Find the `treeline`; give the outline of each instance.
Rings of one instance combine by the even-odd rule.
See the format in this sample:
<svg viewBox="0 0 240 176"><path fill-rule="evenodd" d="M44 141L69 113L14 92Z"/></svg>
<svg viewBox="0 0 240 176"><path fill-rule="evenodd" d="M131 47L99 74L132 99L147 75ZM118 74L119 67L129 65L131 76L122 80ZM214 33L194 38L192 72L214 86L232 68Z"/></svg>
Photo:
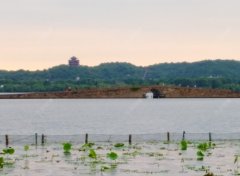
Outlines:
<svg viewBox="0 0 240 176"><path fill-rule="evenodd" d="M240 91L240 62L232 60L216 60L212 61L209 60L205 61L190 63L182 62L184 63L170 63L158 64L146 67L140 67L127 63L106 63L93 67L83 66L75 67L71 67L64 65L57 66L46 70L38 71L27 71L23 70L13 71L0 70L0 92L20 92L53 91L62 91L69 87L73 89L87 88L106 87L134 86L157 85L175 85L185 87L221 88L234 90L236 91Z"/></svg>

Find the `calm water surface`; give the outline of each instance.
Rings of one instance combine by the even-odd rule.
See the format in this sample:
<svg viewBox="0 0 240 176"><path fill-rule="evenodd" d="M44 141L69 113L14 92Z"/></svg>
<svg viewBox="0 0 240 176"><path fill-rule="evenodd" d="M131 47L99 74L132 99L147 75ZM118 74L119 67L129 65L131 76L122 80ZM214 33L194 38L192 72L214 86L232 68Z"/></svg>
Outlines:
<svg viewBox="0 0 240 176"><path fill-rule="evenodd" d="M172 132L182 132L183 130L191 132L240 132L240 99L151 99L43 99L39 100L0 100L0 134L31 134L35 133L58 134L81 134L85 133L102 134L118 134L141 133L156 133L169 131Z"/></svg>

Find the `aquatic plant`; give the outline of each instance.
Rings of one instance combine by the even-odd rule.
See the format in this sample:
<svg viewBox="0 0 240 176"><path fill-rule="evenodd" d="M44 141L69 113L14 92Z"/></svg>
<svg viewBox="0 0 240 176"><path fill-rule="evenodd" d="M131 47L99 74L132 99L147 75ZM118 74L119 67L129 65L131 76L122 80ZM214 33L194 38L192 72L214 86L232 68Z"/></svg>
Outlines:
<svg viewBox="0 0 240 176"><path fill-rule="evenodd" d="M63 146L64 154L70 154L71 152L70 153L72 146L72 144L68 142L67 143L63 143Z"/></svg>
<svg viewBox="0 0 240 176"><path fill-rule="evenodd" d="M26 151L26 153L29 149L29 145L25 145L24 147L24 151Z"/></svg>
<svg viewBox="0 0 240 176"><path fill-rule="evenodd" d="M84 144L83 146L87 151L77 153L73 152L73 148L72 144L66 142L65 147L68 146L66 150L72 155L66 155L63 159L61 153L63 154L64 144L60 144L60 148L54 144L52 148L44 147L41 153L37 150L41 149L36 147L37 155L31 154L29 158L22 158L26 155L14 156L8 160L6 157L11 148L4 149L5 152L0 153L0 168L5 168L0 170L0 174L5 171L8 172L8 168L13 169L20 167L24 169L30 169L29 164L33 159L42 162L51 162L50 167L59 163L58 167L62 170L61 166L68 165L73 165L75 172L83 170L90 174L103 175L108 175L107 172L112 173L119 173L130 172L128 173L154 174L155 172L149 171L144 168L141 168L141 165L136 165L136 170L131 168L136 160L134 157L138 155L142 158L147 160L146 164L150 165L155 164L160 168L156 173L162 174L166 170L161 170L160 161L167 162L166 157L171 156L175 162L182 162L176 164L175 173L178 172L184 173L181 175L189 175L187 173L194 175L195 172L200 175L211 176L210 167L216 167L213 162L219 159L219 157L226 156L224 153L226 149L224 143L219 144L220 147L224 146L222 150L217 150L214 152L213 159L205 163L200 162L207 158L212 149L208 142L200 142L191 144L186 139L181 146L181 141L177 142L172 142L169 148L165 147L162 142L154 142L138 143L131 146L121 145L123 143L96 143L96 145L92 144ZM229 171L224 171L222 175L240 175L236 165L240 158L240 156L235 155L232 161L233 168L229 167ZM23 145L21 153L25 154L30 149L32 154L35 150L32 150L31 146ZM128 172L124 167L130 168ZM166 172L172 171L170 167ZM238 149L239 145L234 146ZM219 171L213 174L219 174ZM184 151L180 150L185 147ZM194 148L195 152L191 152ZM192 161L194 157L196 161ZM232 147L234 145L230 143ZM175 156L179 154L181 156ZM14 164L18 162L16 166ZM206 166L206 164L210 165Z"/></svg>
<svg viewBox="0 0 240 176"><path fill-rule="evenodd" d="M239 164L239 158L240 156L239 155L235 155L234 164L236 164L236 169L234 170L235 174L235 175L239 175L239 170L238 172Z"/></svg>
<svg viewBox="0 0 240 176"><path fill-rule="evenodd" d="M122 143L116 143L114 146L114 147L119 148L124 147L124 144Z"/></svg>
<svg viewBox="0 0 240 176"><path fill-rule="evenodd" d="M4 162L4 158L2 157L0 157L0 168L3 168Z"/></svg>
<svg viewBox="0 0 240 176"><path fill-rule="evenodd" d="M124 155L131 156L131 157L135 157L140 154L140 152L136 150L132 152L127 152L122 154Z"/></svg>
<svg viewBox="0 0 240 176"><path fill-rule="evenodd" d="M210 148L209 144L206 142L198 144L197 148L202 151L205 151Z"/></svg>
<svg viewBox="0 0 240 176"><path fill-rule="evenodd" d="M203 160L205 155L204 154L200 149L198 152L197 150L197 160L202 161Z"/></svg>
<svg viewBox="0 0 240 176"><path fill-rule="evenodd" d="M79 150L80 151L86 151L92 148L95 144L96 143L90 143L92 142L83 144Z"/></svg>
<svg viewBox="0 0 240 176"><path fill-rule="evenodd" d="M108 166L101 166L101 169L100 169L102 172L108 170L112 168Z"/></svg>
<svg viewBox="0 0 240 176"><path fill-rule="evenodd" d="M206 142L198 144L197 148L200 150L205 152L206 151L209 149L211 149L216 145L214 143L210 142Z"/></svg>
<svg viewBox="0 0 240 176"><path fill-rule="evenodd" d="M205 152L210 149L213 147L211 146L215 146L214 142L213 144L210 142L202 142L204 143L199 143L197 146L198 149L197 154L197 160L203 160L205 155ZM212 153L208 153L208 157L210 154Z"/></svg>
<svg viewBox="0 0 240 176"><path fill-rule="evenodd" d="M13 155L15 153L15 149L11 147L10 147L3 149L2 152L3 155L7 155L6 158L2 157L0 157L0 168L3 168L4 165L10 165L14 164L14 161L9 159L9 155Z"/></svg>
<svg viewBox="0 0 240 176"><path fill-rule="evenodd" d="M10 148L7 148L3 149L3 153L5 154L9 154L10 155L14 154L15 151L14 148L8 147Z"/></svg>
<svg viewBox="0 0 240 176"><path fill-rule="evenodd" d="M83 145L83 146L91 148L91 147L95 145L95 143L90 142Z"/></svg>
<svg viewBox="0 0 240 176"><path fill-rule="evenodd" d="M27 153L30 148L29 145L24 145L25 157L28 157L28 154Z"/></svg>
<svg viewBox="0 0 240 176"><path fill-rule="evenodd" d="M97 155L94 149L90 149L89 151L89 155L88 156L93 159L97 159Z"/></svg>
<svg viewBox="0 0 240 176"><path fill-rule="evenodd" d="M118 158L118 154L114 152L109 152L111 153L107 153L107 158L111 159L112 160L116 160Z"/></svg>
<svg viewBox="0 0 240 176"><path fill-rule="evenodd" d="M181 150L187 150L188 145L186 140L182 140L180 143Z"/></svg>
<svg viewBox="0 0 240 176"><path fill-rule="evenodd" d="M240 155L235 155L234 164L238 164L239 156Z"/></svg>

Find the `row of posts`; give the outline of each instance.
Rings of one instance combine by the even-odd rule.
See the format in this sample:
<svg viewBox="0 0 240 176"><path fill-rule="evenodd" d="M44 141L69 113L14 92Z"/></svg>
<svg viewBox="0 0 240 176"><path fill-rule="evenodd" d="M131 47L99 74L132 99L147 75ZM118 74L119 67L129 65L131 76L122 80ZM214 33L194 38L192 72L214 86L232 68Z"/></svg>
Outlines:
<svg viewBox="0 0 240 176"><path fill-rule="evenodd" d="M5 135L5 144L8 148L9 144L9 135ZM41 136L41 144L44 145L45 143L46 137L43 133ZM37 147L38 143L38 135L39 134L35 133L35 144Z"/></svg>
<svg viewBox="0 0 240 176"><path fill-rule="evenodd" d="M46 142L46 137L43 133L41 136L41 145L44 145ZM9 146L9 136L7 135L5 135L5 145L8 146ZM132 136L131 133L128 137L128 142L130 146L132 143ZM37 147L38 143L38 135L39 134L35 133L35 144ZM170 134L171 133L167 132L167 142L170 142ZM85 142L87 145L88 141L88 134L89 133L85 134ZM184 131L183 130L182 139L183 140L185 140L185 136L186 132ZM211 143L212 139L212 136L210 132L209 133L209 140Z"/></svg>

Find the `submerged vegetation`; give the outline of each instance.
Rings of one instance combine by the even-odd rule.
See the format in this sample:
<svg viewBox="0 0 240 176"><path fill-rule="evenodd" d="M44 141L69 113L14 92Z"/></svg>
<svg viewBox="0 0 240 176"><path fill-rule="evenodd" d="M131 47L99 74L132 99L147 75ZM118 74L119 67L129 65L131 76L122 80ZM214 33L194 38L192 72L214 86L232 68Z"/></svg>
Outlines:
<svg viewBox="0 0 240 176"><path fill-rule="evenodd" d="M114 146L114 147L119 148L124 147L124 144L122 143L116 143Z"/></svg>
<svg viewBox="0 0 240 176"><path fill-rule="evenodd" d="M4 175L6 173L10 175L22 175L27 170L37 176L46 174L47 170L52 169L57 173L54 174L58 175L64 173L67 175L120 175L140 175L144 176L153 174L167 176L174 175L193 176L191 175L202 176L225 175L239 175L238 163L239 161L239 151L240 145L239 141L234 141L224 142L220 141L215 143L209 142L203 142L183 140L179 142L151 142L137 143L130 145L127 143L97 143L75 144L74 141L70 142L65 142L61 145L56 144L52 145L42 145L34 147L27 145L14 148L11 147L3 148L0 157L0 175ZM23 153L29 152L27 157Z"/></svg>
<svg viewBox="0 0 240 176"><path fill-rule="evenodd" d="M0 157L0 168L3 168L4 162L4 158L2 157Z"/></svg>
<svg viewBox="0 0 240 176"><path fill-rule="evenodd" d="M67 143L63 143L63 146L64 154L70 154L71 152L70 153L72 146L72 144L68 142Z"/></svg>
<svg viewBox="0 0 240 176"><path fill-rule="evenodd" d="M88 156L93 159L97 159L97 155L94 149L90 149L89 151L89 155Z"/></svg>
<svg viewBox="0 0 240 176"><path fill-rule="evenodd" d="M186 140L183 140L180 142L181 146L181 150L187 150L188 145Z"/></svg>
<svg viewBox="0 0 240 176"><path fill-rule="evenodd" d="M9 147L4 149L3 148L3 153L9 155L15 154L13 153L15 152L14 148Z"/></svg>
<svg viewBox="0 0 240 176"><path fill-rule="evenodd" d="M109 152L111 153L107 153L107 157L112 160L116 160L118 158L118 154L114 152Z"/></svg>
<svg viewBox="0 0 240 176"><path fill-rule="evenodd" d="M9 155L13 155L15 153L15 149L11 147L6 147L8 148L4 148L2 151L2 153L0 153L1 154L0 157L0 168L2 168L6 165L7 166L15 164L14 163L14 159L13 161L10 157L9 159ZM1 156L2 155L4 156Z"/></svg>

